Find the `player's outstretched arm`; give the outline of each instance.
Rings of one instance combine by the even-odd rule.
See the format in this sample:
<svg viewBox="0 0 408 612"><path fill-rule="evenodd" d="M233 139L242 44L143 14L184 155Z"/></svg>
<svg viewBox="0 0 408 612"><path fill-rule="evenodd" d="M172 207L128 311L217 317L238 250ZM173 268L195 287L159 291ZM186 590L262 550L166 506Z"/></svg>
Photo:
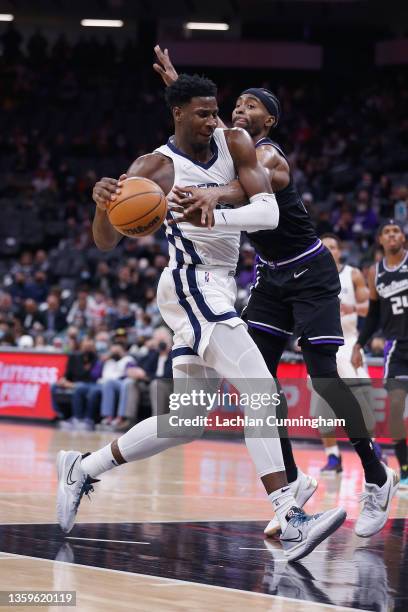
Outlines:
<svg viewBox="0 0 408 612"><path fill-rule="evenodd" d="M173 164L169 158L159 154L150 154L141 157L135 160L130 167L127 173L120 176L119 180L111 178L104 178L97 182L93 191L93 196L96 206L95 214L92 227L94 240L96 245L100 250L106 251L113 250L123 237L111 224L108 219L107 210L111 202L115 201L120 194L123 182L127 177L134 176L138 176L151 179L157 183L162 189L165 194L169 192L173 183L174 177L174 173Z"/></svg>
<svg viewBox="0 0 408 612"><path fill-rule="evenodd" d="M178 78L178 74L174 66L171 61L169 53L167 49L162 50L160 46L156 45L154 48L155 55L156 53L157 62L153 64L153 68L161 77L165 85L169 86L175 82ZM226 127L223 121L218 117L217 127L224 128Z"/></svg>
<svg viewBox="0 0 408 612"><path fill-rule="evenodd" d="M161 77L164 83L167 87L173 84L178 78L178 74L174 66L171 61L167 47L163 51L160 46L156 45L154 48L155 55L156 53L157 62L153 64L153 68Z"/></svg>

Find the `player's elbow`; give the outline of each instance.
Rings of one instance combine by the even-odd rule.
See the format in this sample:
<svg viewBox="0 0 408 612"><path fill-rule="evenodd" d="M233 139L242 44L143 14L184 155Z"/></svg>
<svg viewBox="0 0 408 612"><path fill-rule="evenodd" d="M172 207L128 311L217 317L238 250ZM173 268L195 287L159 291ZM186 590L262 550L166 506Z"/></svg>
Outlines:
<svg viewBox="0 0 408 612"><path fill-rule="evenodd" d="M260 193L250 198L250 202L253 207L253 211L255 214L255 208L260 221L262 225L262 229L269 230L275 229L279 223L279 207L275 195L272 193Z"/></svg>

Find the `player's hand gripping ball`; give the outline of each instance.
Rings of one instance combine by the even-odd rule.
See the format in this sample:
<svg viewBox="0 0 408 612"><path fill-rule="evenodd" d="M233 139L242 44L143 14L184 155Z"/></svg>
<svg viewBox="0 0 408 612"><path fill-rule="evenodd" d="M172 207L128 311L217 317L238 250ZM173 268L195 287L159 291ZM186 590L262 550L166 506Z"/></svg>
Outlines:
<svg viewBox="0 0 408 612"><path fill-rule="evenodd" d="M121 192L116 199L109 204L107 212L110 223L114 226L116 230L128 237L139 237L149 235L155 233L161 226L166 216L167 210L167 200L161 188L154 182L146 178L140 177L130 177L123 181L121 188Z"/></svg>

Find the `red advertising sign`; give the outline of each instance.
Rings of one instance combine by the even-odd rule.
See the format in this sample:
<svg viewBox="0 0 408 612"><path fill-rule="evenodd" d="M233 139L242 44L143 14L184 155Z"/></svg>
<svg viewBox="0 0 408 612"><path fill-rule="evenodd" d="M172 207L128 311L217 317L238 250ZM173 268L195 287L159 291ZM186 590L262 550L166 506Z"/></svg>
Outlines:
<svg viewBox="0 0 408 612"><path fill-rule="evenodd" d="M0 416L8 416L39 419L52 419L56 416L51 404L50 385L56 382L65 372L67 360L67 355L63 354L31 352L13 352L0 352Z"/></svg>
<svg viewBox="0 0 408 612"><path fill-rule="evenodd" d="M296 364L281 363L278 368L278 376L283 382L283 387L287 400L288 405L289 417L293 419L302 415L306 417L310 417L311 393L311 386L310 381L306 379L307 375L307 371L304 363L301 362ZM387 425L388 421L389 405L387 393L383 386L383 366L368 366L369 374L372 380L373 391L372 396L374 403L373 408L376 420L376 437L388 439L389 435ZM302 437L302 430L304 436L305 430L294 426L289 429L291 435L295 437ZM320 438L320 434L318 429L312 429L308 428L307 437L313 437Z"/></svg>
<svg viewBox="0 0 408 612"><path fill-rule="evenodd" d="M288 427L290 436L296 438L320 438L319 428L302 425L302 418L312 418L317 415L311 414L311 381L307 377L306 367L302 361L297 363L280 363L278 370L278 376L285 394L288 406L288 418L299 421L299 425L293 424ZM376 420L376 437L384 440L389 438L388 426L389 403L387 393L383 386L383 368L379 366L369 366L368 370L372 381L372 392L373 408ZM235 401L229 405L220 406L211 413L207 429L218 430L217 423L223 422L223 418L232 425L221 428L223 432L233 432L242 431L242 426L230 418L236 414L243 416L243 412ZM225 391L232 391L224 380ZM338 428L339 437L344 436L344 432ZM405 417L408 418L407 411Z"/></svg>

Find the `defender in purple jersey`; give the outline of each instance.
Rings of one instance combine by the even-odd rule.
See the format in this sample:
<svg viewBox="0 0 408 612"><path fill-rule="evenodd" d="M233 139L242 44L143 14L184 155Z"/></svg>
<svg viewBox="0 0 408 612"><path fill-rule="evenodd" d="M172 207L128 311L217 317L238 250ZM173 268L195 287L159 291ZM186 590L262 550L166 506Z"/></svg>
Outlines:
<svg viewBox="0 0 408 612"><path fill-rule="evenodd" d="M276 230L249 233L248 237L258 253L257 275L243 317L247 323L252 337L260 350L271 373L276 378L278 365L288 339L294 332L297 336L314 389L329 405L337 417L345 420L345 430L361 460L370 494L363 493L363 508L356 525L356 534L367 537L383 528L390 510L390 500L396 490L395 481L396 474L378 460L364 422L360 406L349 388L337 373L336 354L339 345L343 344L339 302L340 284L336 265L331 255L318 238L310 218L294 185L287 159L278 144L269 138L269 133L279 122L281 111L278 98L265 88L248 88L238 96L232 116L233 127L244 129L249 133L256 148L257 157L267 173L279 207L280 220ZM181 190L175 190L176 201L184 212L184 219L192 222L190 215L199 208L202 212L201 224L212 227L214 209L221 205L241 206L247 199L237 180L225 186L205 189L185 187ZM286 429L280 428L281 443L289 485L297 488L299 475ZM157 46L155 50L159 63L154 66L168 86L178 77L168 55ZM287 412L286 401L280 401L281 417ZM276 526L268 525L266 532L272 534ZM268 476L263 476L263 483L267 482ZM388 500L386 504L382 503L383 498Z"/></svg>

